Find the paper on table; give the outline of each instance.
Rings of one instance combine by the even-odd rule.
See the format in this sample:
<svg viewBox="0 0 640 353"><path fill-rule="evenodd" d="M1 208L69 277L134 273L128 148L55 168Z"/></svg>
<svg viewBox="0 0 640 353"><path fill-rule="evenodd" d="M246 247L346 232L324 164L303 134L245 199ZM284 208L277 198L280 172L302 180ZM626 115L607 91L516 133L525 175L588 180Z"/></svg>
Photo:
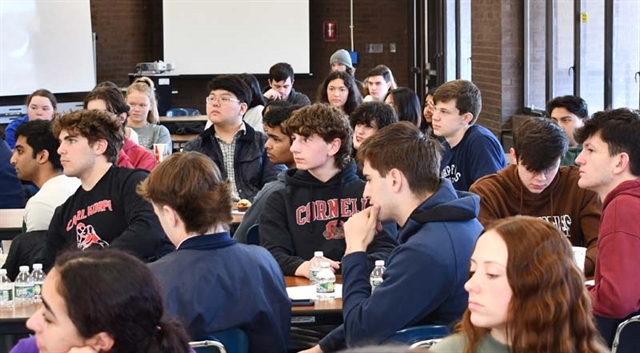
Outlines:
<svg viewBox="0 0 640 353"><path fill-rule="evenodd" d="M304 286L288 287L286 288L288 295L291 299L315 299L316 297L315 286L311 285ZM342 284L335 284L335 298L342 298Z"/></svg>

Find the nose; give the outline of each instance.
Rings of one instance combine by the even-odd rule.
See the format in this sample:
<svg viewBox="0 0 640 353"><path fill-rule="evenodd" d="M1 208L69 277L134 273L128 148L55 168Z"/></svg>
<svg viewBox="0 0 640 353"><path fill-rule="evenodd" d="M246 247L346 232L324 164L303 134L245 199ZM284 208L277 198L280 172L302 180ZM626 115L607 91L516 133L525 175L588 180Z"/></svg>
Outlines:
<svg viewBox="0 0 640 353"><path fill-rule="evenodd" d="M477 274L478 273L474 273L464 285L464 289L469 293L478 293L478 292L479 286L478 288L476 281L475 283L475 278Z"/></svg>
<svg viewBox="0 0 640 353"><path fill-rule="evenodd" d="M11 158L10 159L10 164L14 166L17 164L17 160L15 150L12 154Z"/></svg>
<svg viewBox="0 0 640 353"><path fill-rule="evenodd" d="M574 162L580 166L582 166L586 163L585 162L583 155L585 152L585 150L582 150L576 158Z"/></svg>
<svg viewBox="0 0 640 353"><path fill-rule="evenodd" d="M299 144L298 139L294 139L291 144L290 151L291 152L295 154L295 153L299 152Z"/></svg>
<svg viewBox="0 0 640 353"><path fill-rule="evenodd" d="M368 180L365 185L365 187L363 191L363 198L368 199L372 198L371 197L370 190L370 183Z"/></svg>
<svg viewBox="0 0 640 353"><path fill-rule="evenodd" d="M38 312L41 310L37 310L27 321L26 324L27 328L28 328L36 333L40 331L41 325L39 321L39 315L41 318L41 314Z"/></svg>
<svg viewBox="0 0 640 353"><path fill-rule="evenodd" d="M265 143L265 147L267 150L271 149L272 144L271 140L272 141L270 137Z"/></svg>
<svg viewBox="0 0 640 353"><path fill-rule="evenodd" d="M541 171L543 172L540 172L535 175L535 179L541 181L546 181L547 179L547 174L550 172L546 171Z"/></svg>
<svg viewBox="0 0 640 353"><path fill-rule="evenodd" d="M59 155L63 155L65 151L64 151L62 143L61 143L57 150L57 152Z"/></svg>

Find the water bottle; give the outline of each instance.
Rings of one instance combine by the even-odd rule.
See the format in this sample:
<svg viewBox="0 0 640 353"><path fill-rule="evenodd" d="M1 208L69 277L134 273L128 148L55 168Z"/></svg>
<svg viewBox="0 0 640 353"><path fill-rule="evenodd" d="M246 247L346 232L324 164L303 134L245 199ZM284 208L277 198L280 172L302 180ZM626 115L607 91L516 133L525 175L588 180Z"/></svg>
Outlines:
<svg viewBox="0 0 640 353"><path fill-rule="evenodd" d="M310 275L309 277L312 284L316 284L316 278L317 274L321 269L321 264L324 260L322 251L316 251L314 252L314 256L310 261Z"/></svg>
<svg viewBox="0 0 640 353"><path fill-rule="evenodd" d="M375 263L375 267L371 273L370 277L370 281L372 292L383 282L383 274L385 270L384 264L385 264L384 260L376 260Z"/></svg>
<svg viewBox="0 0 640 353"><path fill-rule="evenodd" d="M335 298L335 283L336 279L335 275L331 269L329 262L323 261L321 264L321 270L317 273L315 286L316 290L316 295L318 300L330 300Z"/></svg>
<svg viewBox="0 0 640 353"><path fill-rule="evenodd" d="M37 303L42 302L42 287L46 276L42 269L42 264L36 262L33 266L33 271L31 275L31 280L33 284L33 301Z"/></svg>
<svg viewBox="0 0 640 353"><path fill-rule="evenodd" d="M19 273L14 283L15 294L14 297L16 306L25 305L30 304L33 298L33 283L31 282L31 278L29 274L29 266L19 266Z"/></svg>
<svg viewBox="0 0 640 353"><path fill-rule="evenodd" d="M0 269L0 308L4 309L13 307L14 287L10 279L8 278L6 269Z"/></svg>

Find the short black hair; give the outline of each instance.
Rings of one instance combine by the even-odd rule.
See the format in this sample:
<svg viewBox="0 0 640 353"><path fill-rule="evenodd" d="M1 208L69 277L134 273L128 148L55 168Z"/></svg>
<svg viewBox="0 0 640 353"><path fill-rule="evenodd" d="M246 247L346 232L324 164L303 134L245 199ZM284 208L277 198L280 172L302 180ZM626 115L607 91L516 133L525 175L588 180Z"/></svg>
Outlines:
<svg viewBox="0 0 640 353"><path fill-rule="evenodd" d="M263 119L263 123L272 128L281 127L282 123L289 119L294 111L303 107L304 106L298 105L289 105L284 107L272 107L264 114Z"/></svg>
<svg viewBox="0 0 640 353"><path fill-rule="evenodd" d="M568 149L568 139L562 128L549 119L538 117L532 117L524 122L515 132L514 137L514 149L517 159L528 171L535 172L542 172L548 170L565 155Z"/></svg>
<svg viewBox="0 0 640 353"><path fill-rule="evenodd" d="M570 95L556 97L548 102L547 101L546 110L547 113L550 117L552 112L555 108L564 108L573 114L580 118L584 120L589 118L587 102L581 97Z"/></svg>
<svg viewBox="0 0 640 353"><path fill-rule="evenodd" d="M219 75L214 78L209 82L208 87L208 93L215 90L225 90L230 92L235 95L238 100L243 103L248 104L251 102L252 95L249 87L239 75Z"/></svg>
<svg viewBox="0 0 640 353"><path fill-rule="evenodd" d="M352 129L355 129L355 126L361 124L370 127L372 126L372 122L375 122L377 130L387 126L398 122L398 118L393 108L388 104L381 102L372 102L366 102L357 107L349 116L349 122Z"/></svg>
<svg viewBox="0 0 640 353"><path fill-rule="evenodd" d="M39 152L46 150L48 153L48 160L53 166L55 170L60 171L63 169L60 160L60 156L57 151L60 145L59 141L53 134L51 121L45 120L35 120L31 121L27 121L18 126L15 132L16 141L20 135L25 137L28 145L33 149L33 158L35 158Z"/></svg>
<svg viewBox="0 0 640 353"><path fill-rule="evenodd" d="M291 81L294 81L294 71L291 65L287 63L281 62L272 66L269 71L269 79L276 82L282 81L286 81L288 77L291 78Z"/></svg>

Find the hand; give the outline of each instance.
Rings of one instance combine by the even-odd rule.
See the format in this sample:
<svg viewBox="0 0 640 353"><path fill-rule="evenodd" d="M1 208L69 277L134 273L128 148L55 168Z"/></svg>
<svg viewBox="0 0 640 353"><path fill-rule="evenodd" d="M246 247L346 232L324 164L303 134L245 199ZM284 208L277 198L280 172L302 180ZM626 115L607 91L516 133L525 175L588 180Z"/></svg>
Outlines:
<svg viewBox="0 0 640 353"><path fill-rule="evenodd" d="M266 98L269 100L277 100L282 99L281 95L275 90L271 88L266 92L263 94L265 98Z"/></svg>
<svg viewBox="0 0 640 353"><path fill-rule="evenodd" d="M295 272L295 276L301 277L310 278L310 261L305 261L297 268ZM340 268L340 262L334 261L325 257L323 257L323 261L326 261L330 263L330 269L335 273L336 270Z"/></svg>
<svg viewBox="0 0 640 353"><path fill-rule="evenodd" d="M313 346L313 347L306 350L300 351L297 353L323 353L319 345L318 345Z"/></svg>
<svg viewBox="0 0 640 353"><path fill-rule="evenodd" d="M376 233L382 229L380 222L378 222L378 217L380 209L380 205L373 205L354 215L348 219L344 226L346 245L345 255L355 252L365 251L374 238Z"/></svg>

